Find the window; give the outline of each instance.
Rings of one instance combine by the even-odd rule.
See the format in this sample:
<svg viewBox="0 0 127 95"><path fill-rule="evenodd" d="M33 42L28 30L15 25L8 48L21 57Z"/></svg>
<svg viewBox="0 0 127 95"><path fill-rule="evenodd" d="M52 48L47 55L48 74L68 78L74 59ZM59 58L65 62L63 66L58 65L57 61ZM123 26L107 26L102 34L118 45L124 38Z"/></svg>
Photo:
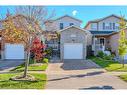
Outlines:
<svg viewBox="0 0 127 95"><path fill-rule="evenodd" d="M112 29L112 23L110 23L110 29Z"/></svg>
<svg viewBox="0 0 127 95"><path fill-rule="evenodd" d="M103 23L103 29L105 29L105 23Z"/></svg>
<svg viewBox="0 0 127 95"><path fill-rule="evenodd" d="M115 25L116 30L117 29L119 29L119 24L117 22Z"/></svg>
<svg viewBox="0 0 127 95"><path fill-rule="evenodd" d="M70 23L70 26L75 25L72 23Z"/></svg>
<svg viewBox="0 0 127 95"><path fill-rule="evenodd" d="M105 29L110 29L110 23L105 23Z"/></svg>
<svg viewBox="0 0 127 95"><path fill-rule="evenodd" d="M91 26L92 31L93 30L97 30L97 23L92 23Z"/></svg>
<svg viewBox="0 0 127 95"><path fill-rule="evenodd" d="M115 23L113 23L113 29L115 29Z"/></svg>
<svg viewBox="0 0 127 95"><path fill-rule="evenodd" d="M63 29L63 23L60 23L60 29Z"/></svg>

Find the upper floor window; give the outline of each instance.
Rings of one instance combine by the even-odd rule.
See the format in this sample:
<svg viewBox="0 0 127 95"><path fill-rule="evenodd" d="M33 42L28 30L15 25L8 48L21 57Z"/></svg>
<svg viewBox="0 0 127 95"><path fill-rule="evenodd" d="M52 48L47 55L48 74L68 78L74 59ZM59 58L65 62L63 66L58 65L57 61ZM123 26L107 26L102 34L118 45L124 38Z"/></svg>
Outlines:
<svg viewBox="0 0 127 95"><path fill-rule="evenodd" d="M110 29L112 29L112 23L110 23Z"/></svg>
<svg viewBox="0 0 127 95"><path fill-rule="evenodd" d="M119 24L117 22L115 25L116 30L117 29L119 29Z"/></svg>
<svg viewBox="0 0 127 95"><path fill-rule="evenodd" d="M112 29L112 23L103 23L103 30L107 30Z"/></svg>
<svg viewBox="0 0 127 95"><path fill-rule="evenodd" d="M119 29L119 24L114 22L109 22L105 23L102 23L102 26L103 30L114 30Z"/></svg>
<svg viewBox="0 0 127 95"><path fill-rule="evenodd" d="M97 28L97 23L92 23L91 25L91 29L96 30Z"/></svg>
<svg viewBox="0 0 127 95"><path fill-rule="evenodd" d="M110 24L109 23L105 23L105 29L110 29Z"/></svg>
<svg viewBox="0 0 127 95"><path fill-rule="evenodd" d="M74 23L70 23L70 26L74 25Z"/></svg>
<svg viewBox="0 0 127 95"><path fill-rule="evenodd" d="M103 29L105 29L105 23L103 23Z"/></svg>
<svg viewBox="0 0 127 95"><path fill-rule="evenodd" d="M115 29L115 23L113 23L113 29Z"/></svg>
<svg viewBox="0 0 127 95"><path fill-rule="evenodd" d="M63 23L60 23L60 29L63 29L64 25L63 27Z"/></svg>

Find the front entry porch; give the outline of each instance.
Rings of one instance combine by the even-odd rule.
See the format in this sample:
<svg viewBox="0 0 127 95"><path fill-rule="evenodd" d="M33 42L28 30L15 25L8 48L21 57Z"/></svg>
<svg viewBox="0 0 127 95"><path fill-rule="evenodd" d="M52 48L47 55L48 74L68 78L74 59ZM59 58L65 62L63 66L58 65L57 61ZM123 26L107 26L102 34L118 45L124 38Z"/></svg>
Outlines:
<svg viewBox="0 0 127 95"><path fill-rule="evenodd" d="M106 46L105 47L106 43L106 39L102 37L101 38L97 38L95 42L95 47L97 50L104 51Z"/></svg>
<svg viewBox="0 0 127 95"><path fill-rule="evenodd" d="M94 52L94 55L97 55L98 51L103 51L103 52L107 51L110 52L109 38L107 37L101 37L95 36L97 37L93 37L93 43L92 48Z"/></svg>

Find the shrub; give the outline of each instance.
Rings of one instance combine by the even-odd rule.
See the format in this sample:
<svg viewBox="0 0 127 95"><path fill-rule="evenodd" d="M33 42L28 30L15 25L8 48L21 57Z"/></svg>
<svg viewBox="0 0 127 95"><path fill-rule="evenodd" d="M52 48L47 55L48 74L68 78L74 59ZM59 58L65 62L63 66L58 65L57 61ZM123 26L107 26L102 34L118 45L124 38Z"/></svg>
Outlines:
<svg viewBox="0 0 127 95"><path fill-rule="evenodd" d="M52 54L52 48L47 48L44 52L46 53L45 57L49 59L50 59L50 58Z"/></svg>
<svg viewBox="0 0 127 95"><path fill-rule="evenodd" d="M32 58L29 59L29 64L33 64L36 63L36 60Z"/></svg>
<svg viewBox="0 0 127 95"><path fill-rule="evenodd" d="M112 59L111 55L107 55L105 54L103 58L106 60L111 60Z"/></svg>
<svg viewBox="0 0 127 95"><path fill-rule="evenodd" d="M103 58L104 56L104 55L103 51L98 51L98 52L97 56Z"/></svg>
<svg viewBox="0 0 127 95"><path fill-rule="evenodd" d="M48 63L50 61L46 58L45 58L41 61L44 63Z"/></svg>
<svg viewBox="0 0 127 95"><path fill-rule="evenodd" d="M114 54L110 55L108 55L104 53L102 52L104 51L99 51L97 55L97 56L106 60L114 60L112 59L116 56Z"/></svg>
<svg viewBox="0 0 127 95"><path fill-rule="evenodd" d="M114 60L112 59L116 56L114 54L110 55L107 55L105 53L103 58L106 60Z"/></svg>
<svg viewBox="0 0 127 95"><path fill-rule="evenodd" d="M116 56L113 54L111 54L112 59Z"/></svg>

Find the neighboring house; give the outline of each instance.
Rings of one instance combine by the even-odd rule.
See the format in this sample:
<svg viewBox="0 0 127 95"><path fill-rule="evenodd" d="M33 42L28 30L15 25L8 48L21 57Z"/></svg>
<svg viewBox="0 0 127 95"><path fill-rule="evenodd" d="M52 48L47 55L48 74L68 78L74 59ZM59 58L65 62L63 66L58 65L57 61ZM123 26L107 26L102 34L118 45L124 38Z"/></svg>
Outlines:
<svg viewBox="0 0 127 95"><path fill-rule="evenodd" d="M93 50L95 55L97 55L98 51L111 51L116 53L117 49L116 51L113 50L114 46L112 42L117 39L113 37L115 36L112 36L112 34L119 32L119 25L120 17L115 15L112 15L99 19L91 21L88 22L87 25L83 28L89 31L93 34L92 49Z"/></svg>
<svg viewBox="0 0 127 95"><path fill-rule="evenodd" d="M119 54L118 53L119 41L118 43L120 36L120 32L115 32L117 33L112 33L109 38L110 40L111 51L115 53L117 57ZM125 30L124 28L126 36L127 39L127 28ZM125 55L126 60L127 59L127 55Z"/></svg>
<svg viewBox="0 0 127 95"><path fill-rule="evenodd" d="M2 36L2 32L3 34L4 32L5 31L3 27L1 27L1 28L0 33L1 33L0 38L0 55L1 55L0 59L25 59L26 51L27 46L26 43L20 42L16 44L14 43L16 42L10 42L10 40L8 40ZM20 24L16 24L19 22L17 20L23 21L23 22L28 20L26 20L27 18L25 16L21 15L14 15L16 16L11 16L10 19L12 19L14 22L16 27L18 28L22 27L18 25ZM32 27L34 27L36 30L37 31L43 32L42 31L41 29L40 26L35 23ZM0 25L2 26L3 22L8 21L6 18L5 20L1 20L0 23ZM26 27L26 25L23 26ZM26 29L28 28L23 28ZM26 39L27 41L27 36Z"/></svg>

